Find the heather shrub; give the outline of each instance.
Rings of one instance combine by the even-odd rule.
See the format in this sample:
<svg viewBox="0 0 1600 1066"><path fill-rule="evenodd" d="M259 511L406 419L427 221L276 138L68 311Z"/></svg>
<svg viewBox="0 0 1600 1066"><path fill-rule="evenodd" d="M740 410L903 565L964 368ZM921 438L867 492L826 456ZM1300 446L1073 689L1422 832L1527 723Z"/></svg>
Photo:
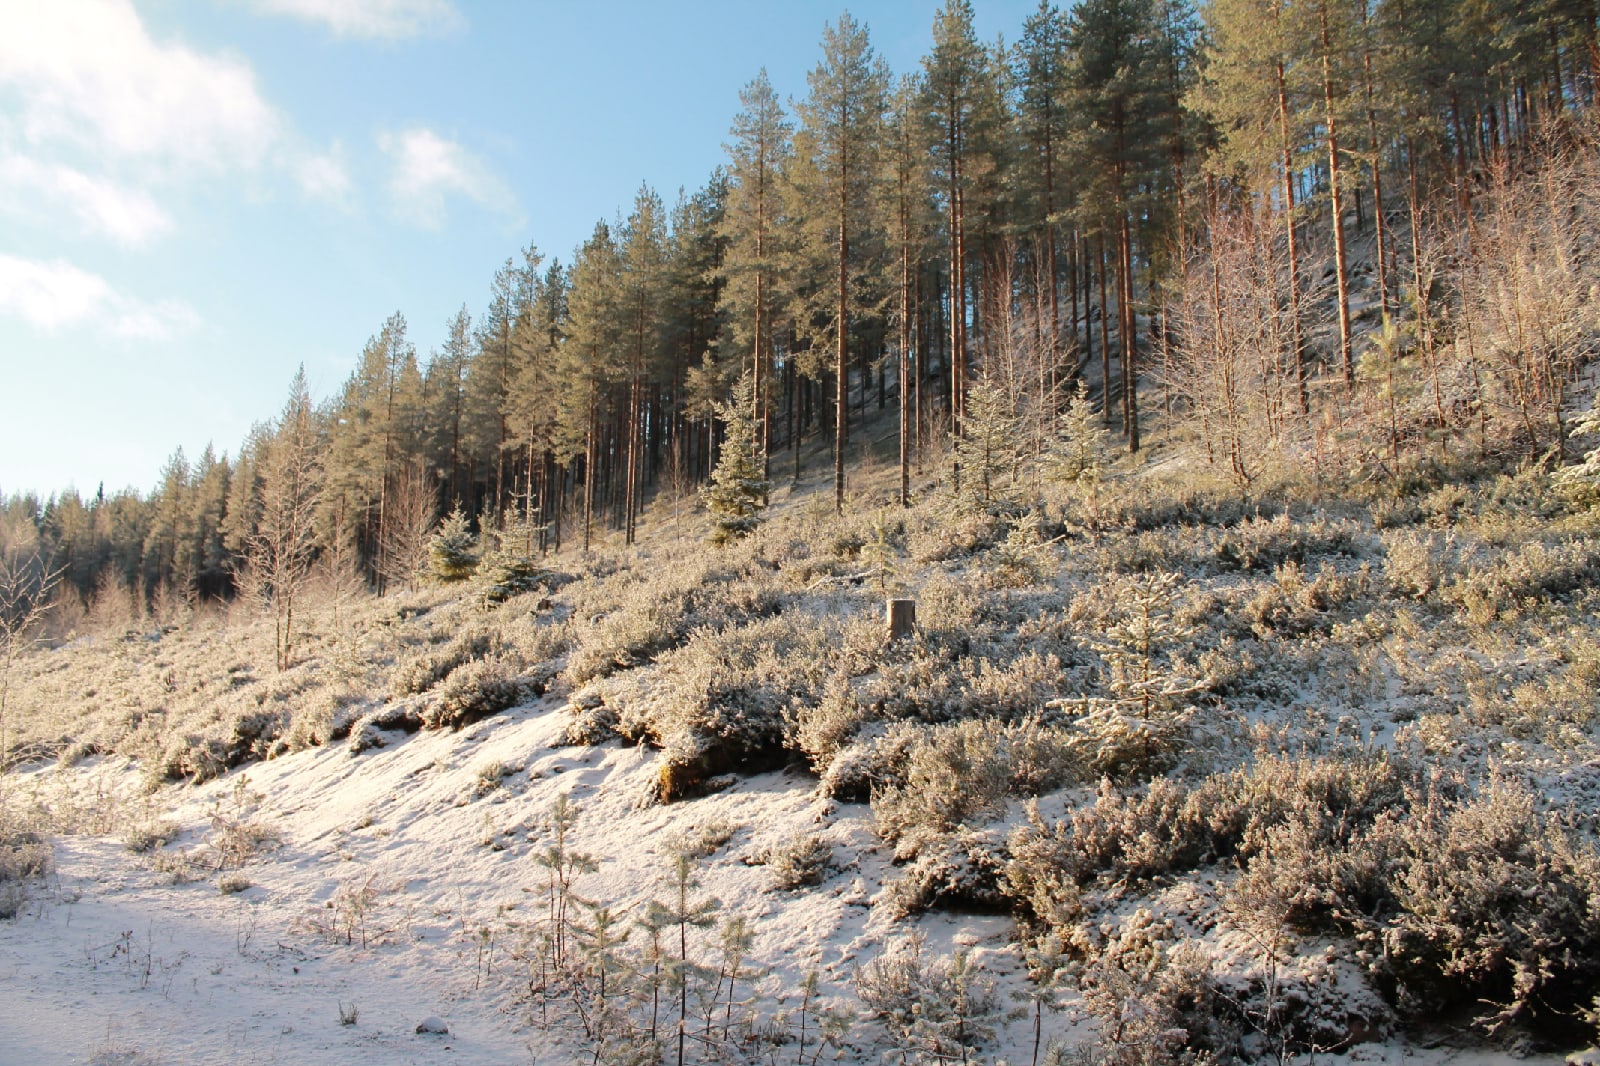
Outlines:
<svg viewBox="0 0 1600 1066"><path fill-rule="evenodd" d="M663 748L673 787L661 790L664 800L687 794L709 778L737 769L752 770L771 768L788 758L798 708L819 701L833 668L850 669L850 621L846 618L797 610L752 621L744 626L695 630L679 648L663 655L649 678L618 678L609 683L605 702L618 711L618 732L628 740L645 739ZM839 666L830 668L830 656Z"/></svg>
<svg viewBox="0 0 1600 1066"><path fill-rule="evenodd" d="M1073 808L1060 822L1048 823L1030 806L1026 823L1011 833L1006 879L1012 897L1043 922L1055 924L1076 912L1080 888L1101 877L1125 883L1152 879L1230 858L1246 866L1266 853L1283 875L1308 892L1297 919L1311 925L1329 910L1325 883L1292 862L1291 855L1310 860L1347 850L1382 817L1403 806L1414 777L1405 765L1380 755L1355 754L1318 759L1265 756L1246 768L1211 775L1193 784L1159 777L1141 789L1123 790L1104 780L1092 802ZM1284 850L1286 825L1303 844L1295 851Z"/></svg>
<svg viewBox="0 0 1600 1066"><path fill-rule="evenodd" d="M1142 907L1100 936L1081 938L1076 946L1088 957L1079 979L1083 1005L1094 1022L1096 1033L1095 1061L1112 1066L1156 1066L1162 1064L1212 1061L1212 1057L1230 1055L1238 1041L1219 1023L1211 962L1200 945L1181 935L1170 920L1159 920Z"/></svg>
<svg viewBox="0 0 1600 1066"><path fill-rule="evenodd" d="M1077 762L1069 755L1069 741L1062 731L1035 718L1008 726L991 719L972 719L920 730L885 776L892 780L871 797L879 834L896 844L896 858L913 858L926 844L961 827L986 820L1004 812L1008 796L1037 793L1060 785L1073 777Z"/></svg>
<svg viewBox="0 0 1600 1066"><path fill-rule="evenodd" d="M1307 520L1293 520L1287 511L1270 518L1253 517L1216 533L1213 549L1216 565L1222 570L1271 571L1291 562L1304 569L1314 560L1332 555L1358 555L1364 546L1359 526L1349 520L1320 516Z"/></svg>
<svg viewBox="0 0 1600 1066"><path fill-rule="evenodd" d="M422 728L424 724L420 701L413 700L381 706L362 715L352 724L349 735L348 750L353 755L384 746L386 742L384 734L397 729L411 734Z"/></svg>
<svg viewBox="0 0 1600 1066"><path fill-rule="evenodd" d="M1577 591L1591 589L1600 579L1600 540L1588 536L1551 544L1532 539L1515 551L1502 553L1490 565L1465 568L1444 591L1445 598L1459 606L1474 621L1490 621L1529 602L1556 599Z"/></svg>
<svg viewBox="0 0 1600 1066"><path fill-rule="evenodd" d="M425 650L401 662L394 670L391 688L396 697L423 693L432 689L463 664L488 656L499 649L498 634L479 626L461 633L442 648Z"/></svg>
<svg viewBox="0 0 1600 1066"><path fill-rule="evenodd" d="M1437 788L1415 798L1408 815L1383 825L1373 844L1391 857L1385 881L1396 910L1392 918L1361 930L1383 950L1373 966L1377 980L1388 986L1404 1012L1425 1015L1462 1005L1490 1004L1492 1010L1482 1019L1492 1030L1506 1024L1548 1020L1588 1003L1600 978L1600 854L1593 843L1537 810L1533 794L1525 787L1496 776L1480 792L1459 802Z"/></svg>
<svg viewBox="0 0 1600 1066"><path fill-rule="evenodd" d="M695 631L751 622L773 614L783 608L786 598L777 581L765 567L733 569L680 558L672 566L652 567L646 575L624 570L598 581L584 581L573 586L572 598L580 621L573 626L574 644L564 673L574 686L652 661L665 652L679 646Z"/></svg>
<svg viewBox="0 0 1600 1066"><path fill-rule="evenodd" d="M45 837L7 809L0 807L0 921L16 919L27 901L27 882L46 875L53 869L54 850Z"/></svg>
<svg viewBox="0 0 1600 1066"><path fill-rule="evenodd" d="M1443 585L1447 575L1454 566L1454 554L1451 550L1451 539L1436 534L1402 531L1382 534L1384 549L1384 574L1391 592L1397 596L1424 601Z"/></svg>
<svg viewBox="0 0 1600 1066"><path fill-rule="evenodd" d="M524 697L524 690L515 665L504 658L487 658L472 661L451 672L423 705L421 712L422 725L427 728L449 728L456 729L515 705Z"/></svg>
<svg viewBox="0 0 1600 1066"><path fill-rule="evenodd" d="M884 884L882 903L892 916L898 918L932 909L943 909L982 913L1005 913L1008 908L1003 881L1006 864L1003 841L998 829L973 830L962 826L948 834L926 837L914 856L902 865L898 876Z"/></svg>
<svg viewBox="0 0 1600 1066"><path fill-rule="evenodd" d="M821 700L814 703L806 702L790 709L786 716L786 744L805 755L812 770L820 776L825 775L835 758L859 732L868 719L868 713L861 705L851 688L849 678L837 673L829 682Z"/></svg>
<svg viewBox="0 0 1600 1066"><path fill-rule="evenodd" d="M819 834L807 833L791 837L762 851L757 857L767 868L775 887L782 890L790 890L822 883L832 865L832 846Z"/></svg>
<svg viewBox="0 0 1600 1066"><path fill-rule="evenodd" d="M182 830L177 823L167 819L151 819L134 826L124 835L124 842L129 851L136 853L146 853L159 849L174 840Z"/></svg>

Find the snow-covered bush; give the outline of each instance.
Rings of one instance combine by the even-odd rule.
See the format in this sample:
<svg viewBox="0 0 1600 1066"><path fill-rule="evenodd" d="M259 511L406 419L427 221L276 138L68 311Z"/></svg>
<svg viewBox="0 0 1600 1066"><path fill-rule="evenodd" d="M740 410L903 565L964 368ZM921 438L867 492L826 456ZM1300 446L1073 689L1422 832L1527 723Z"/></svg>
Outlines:
<svg viewBox="0 0 1600 1066"><path fill-rule="evenodd" d="M1169 919L1159 919L1143 907L1127 917L1103 938L1077 945L1089 958L1079 979L1085 1009L1094 1020L1097 1035L1095 1061L1110 1066L1153 1066L1158 1063L1210 1062L1212 1054L1225 1056L1235 1050L1236 1036L1218 1023L1211 963L1202 946L1181 934Z"/></svg>
<svg viewBox="0 0 1600 1066"><path fill-rule="evenodd" d="M790 890L822 883L832 864L832 847L821 834L808 833L792 837L765 850L759 857L765 864L776 888Z"/></svg>
<svg viewBox="0 0 1600 1066"><path fill-rule="evenodd" d="M772 615L785 607L785 596L775 576L764 567L748 566L730 568L682 558L671 567L645 567L617 572L601 580L586 580L569 587L578 621L574 628L575 643L564 673L574 687L643 664L676 647L698 629L727 627Z"/></svg>
<svg viewBox="0 0 1600 1066"><path fill-rule="evenodd" d="M892 917L898 918L933 909L944 908L985 913L1002 912L1006 909L1006 893L1003 883L1005 865L1004 847L999 829L975 831L962 827L948 834L925 838L914 857L900 868L900 875L885 884L881 903Z"/></svg>
<svg viewBox="0 0 1600 1066"><path fill-rule="evenodd" d="M484 657L499 649L498 634L482 627L474 627L459 634L444 647L419 652L401 662L392 673L391 691L398 697L427 692L443 680L453 671L467 662Z"/></svg>
<svg viewBox="0 0 1600 1066"><path fill-rule="evenodd" d="M897 760L882 769L885 781L871 798L879 833L896 845L896 858L912 858L926 846L962 826L978 824L1003 812L1009 796L1035 794L1073 779L1079 767L1064 732L1033 718L1009 726L992 719L972 719L915 731Z"/></svg>
<svg viewBox="0 0 1600 1066"><path fill-rule="evenodd" d="M1403 1011L1428 1016L1457 1005L1492 1005L1485 1022L1492 1027L1554 1016L1588 1003L1600 978L1600 853L1592 842L1538 811L1533 794L1521 785L1496 777L1478 794L1458 803L1437 788L1418 798L1406 816L1384 826L1374 845L1391 857L1384 881L1396 912L1387 921L1358 925L1383 950L1372 963L1376 979L1390 986Z"/></svg>
<svg viewBox="0 0 1600 1066"><path fill-rule="evenodd" d="M7 808L0 807L0 921L8 921L17 917L27 900L27 882L50 873L54 863L54 850L43 835Z"/></svg>
<svg viewBox="0 0 1600 1066"><path fill-rule="evenodd" d="M514 665L503 658L489 658L472 661L452 671L435 690L421 712L422 723L427 728L457 728L515 705L523 696L523 688Z"/></svg>

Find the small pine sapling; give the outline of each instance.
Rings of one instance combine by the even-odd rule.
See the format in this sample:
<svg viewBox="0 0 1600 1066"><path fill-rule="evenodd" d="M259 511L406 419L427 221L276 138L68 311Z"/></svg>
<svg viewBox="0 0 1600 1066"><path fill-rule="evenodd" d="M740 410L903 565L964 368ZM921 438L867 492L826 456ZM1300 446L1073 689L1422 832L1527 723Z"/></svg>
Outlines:
<svg viewBox="0 0 1600 1066"><path fill-rule="evenodd" d="M1012 400L1001 387L986 377L973 385L967 396L960 434L952 443L952 470L951 487L957 512L965 515L982 514L995 501L999 479L1013 470L1017 459L1017 440L1019 424Z"/></svg>
<svg viewBox="0 0 1600 1066"><path fill-rule="evenodd" d="M574 893L573 886L577 876L596 870L597 864L593 858L570 847L569 837L579 812L578 805L572 802L568 793L560 793L552 803L547 814L546 828L550 842L534 856L535 863L547 872L547 927L549 932L554 965L559 969L566 965L567 942L573 904L581 901Z"/></svg>
<svg viewBox="0 0 1600 1066"><path fill-rule="evenodd" d="M678 993L678 1014L676 1036L678 1066L684 1063L689 1013L688 1006L690 987L697 977L703 976L702 968L693 961L689 951L689 930L711 928L722 905L715 897L694 895L700 884L692 854L682 846L673 848L670 867L661 879L671 895L667 903L651 903L647 909L658 908L658 919L664 919L667 927L677 929L677 954L664 959L669 986Z"/></svg>
<svg viewBox="0 0 1600 1066"><path fill-rule="evenodd" d="M1042 581L1049 572L1051 563L1048 547L1041 531L1041 520L1037 511L1030 510L1016 521L1006 538L996 549L996 570L993 578L1001 585L1007 587L1024 587Z"/></svg>
<svg viewBox="0 0 1600 1066"><path fill-rule="evenodd" d="M1063 992L1071 972L1070 961L1065 952L1059 935L1052 933L1023 946L1023 958L1031 984L1027 989L1016 994L1030 1009L1033 1032L1030 1066L1039 1066L1045 1011L1054 1012L1061 1009Z"/></svg>
<svg viewBox="0 0 1600 1066"><path fill-rule="evenodd" d="M1086 382L1080 378L1058 421L1057 433L1046 454L1045 464L1050 480L1081 495L1091 529L1098 524L1099 487L1103 479L1109 434L1102 423L1101 413L1089 398Z"/></svg>
<svg viewBox="0 0 1600 1066"><path fill-rule="evenodd" d="M1172 654L1192 632L1177 616L1180 576L1174 573L1158 572L1127 577L1117 586L1115 610L1104 632L1091 642L1109 666L1108 686L1112 699L1083 699L1074 746L1083 751L1092 770L1121 780L1159 772L1174 757L1196 710L1186 701L1205 687L1200 680L1189 676ZM1080 706L1076 700L1063 705Z"/></svg>
<svg viewBox="0 0 1600 1066"><path fill-rule="evenodd" d="M631 1046L634 1042L626 995L629 980L636 972L623 950L632 930L622 925L620 918L608 907L587 902L583 904L589 915L588 920L574 919L571 932L582 961L583 974L592 987L593 1001L578 1000L585 1034L595 1049L595 1062L600 1062L604 1053L618 1045Z"/></svg>
<svg viewBox="0 0 1600 1066"><path fill-rule="evenodd" d="M868 567L868 572L881 595L888 592L895 573L895 561L899 554L899 549L895 541L896 534L884 512L880 511L873 522L872 537L860 548L859 556Z"/></svg>

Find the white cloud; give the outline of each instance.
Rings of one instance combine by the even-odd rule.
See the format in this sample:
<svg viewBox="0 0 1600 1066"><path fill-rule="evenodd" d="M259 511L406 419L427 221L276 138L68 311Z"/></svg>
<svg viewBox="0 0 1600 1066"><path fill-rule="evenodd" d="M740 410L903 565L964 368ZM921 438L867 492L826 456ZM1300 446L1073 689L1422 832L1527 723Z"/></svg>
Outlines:
<svg viewBox="0 0 1600 1066"><path fill-rule="evenodd" d="M20 101L18 130L32 144L76 145L115 159L219 169L257 164L278 136L282 120L258 92L253 71L242 59L201 54L178 44L160 44L151 38L129 0L22 0L4 3L4 33L0 33L0 90L9 90Z"/></svg>
<svg viewBox="0 0 1600 1066"><path fill-rule="evenodd" d="M463 147L426 128L414 128L395 135L379 135L379 146L391 159L394 167L389 187L397 210L411 222L435 229L444 223L446 196L462 196L493 210L510 214L516 211L515 197L505 183Z"/></svg>
<svg viewBox="0 0 1600 1066"><path fill-rule="evenodd" d="M125 246L140 246L171 228L172 218L145 192L86 174L68 166L44 163L20 155L0 156L0 205L17 214L33 213L38 206L63 207L72 213L88 233L107 236Z"/></svg>
<svg viewBox="0 0 1600 1066"><path fill-rule="evenodd" d="M170 300L151 305L117 292L105 279L59 259L47 262L0 254L0 313L18 317L42 332L54 332L66 327L91 326L120 337L143 340L164 340L196 328L201 322L195 310L180 302Z"/></svg>
<svg viewBox="0 0 1600 1066"><path fill-rule="evenodd" d="M304 156L295 166L295 176L303 194L311 198L335 202L343 202L352 189L352 180L344 163L342 146L336 142L328 154Z"/></svg>
<svg viewBox="0 0 1600 1066"><path fill-rule="evenodd" d="M337 36L394 40L434 33L445 33L459 29L465 21L450 0L255 0L255 7L260 11L323 24Z"/></svg>

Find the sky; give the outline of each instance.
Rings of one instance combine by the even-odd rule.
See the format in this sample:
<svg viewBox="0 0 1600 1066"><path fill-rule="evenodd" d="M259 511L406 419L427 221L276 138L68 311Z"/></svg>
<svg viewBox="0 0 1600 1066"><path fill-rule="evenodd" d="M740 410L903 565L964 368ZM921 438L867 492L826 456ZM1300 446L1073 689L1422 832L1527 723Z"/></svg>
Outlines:
<svg viewBox="0 0 1600 1066"><path fill-rule="evenodd" d="M704 3L417 0L0 0L0 345L0 494L153 490L170 455L234 454L252 425L276 415L301 364L316 398L333 395L352 371L364 343L398 310L424 362L461 306L478 318L497 267L529 246L565 262L598 221L624 214L645 182L670 202L701 187L722 162L740 90L764 68L783 100L803 98L824 29L845 7L806 0L716 0ZM848 7L897 76L915 70L930 47L936 0L871 0ZM1038 0L974 0L980 37L1014 41Z"/></svg>

